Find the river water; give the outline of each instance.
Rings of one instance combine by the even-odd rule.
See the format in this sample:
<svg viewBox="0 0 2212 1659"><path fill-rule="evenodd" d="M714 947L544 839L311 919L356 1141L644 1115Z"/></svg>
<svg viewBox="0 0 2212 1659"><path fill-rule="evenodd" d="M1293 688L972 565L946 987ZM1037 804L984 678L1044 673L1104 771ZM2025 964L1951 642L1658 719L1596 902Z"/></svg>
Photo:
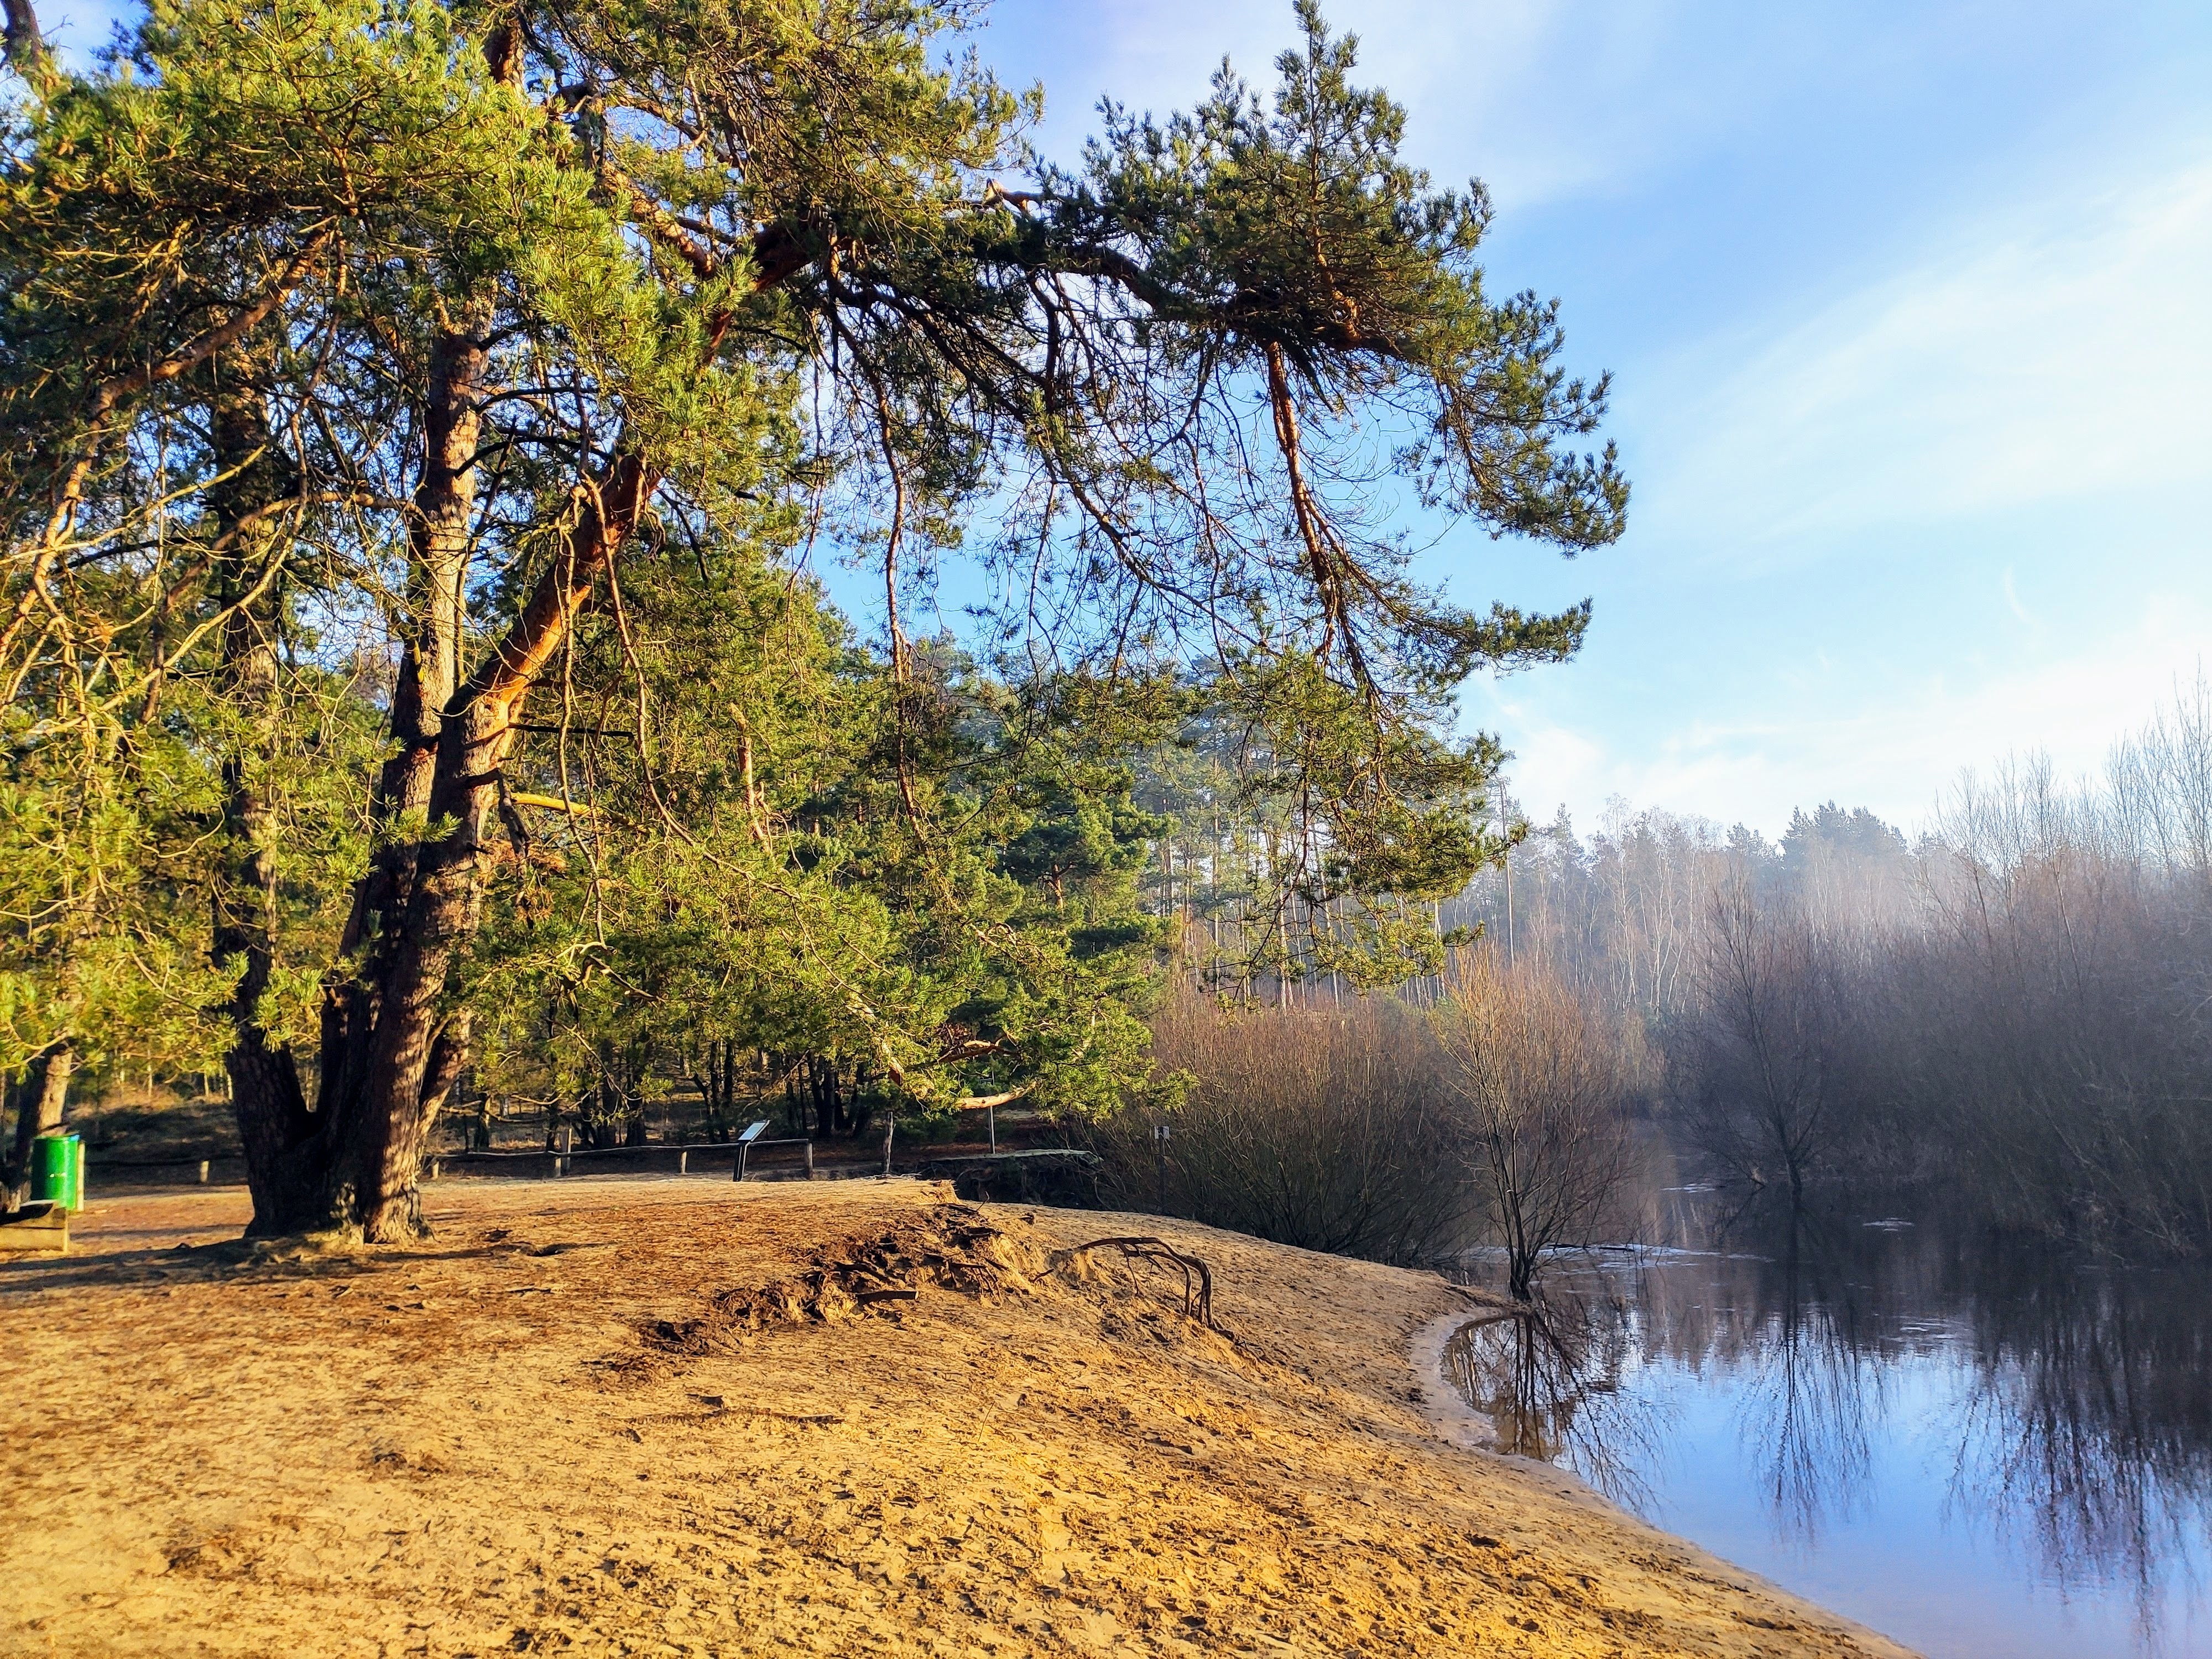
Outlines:
<svg viewBox="0 0 2212 1659"><path fill-rule="evenodd" d="M1679 1188L1658 1197L1653 1233L1667 1244L1553 1261L1544 1274L1549 1335L1511 1320L1464 1329L1447 1356L1459 1389L1490 1419L1502 1448L1557 1461L1651 1522L1937 1659L2201 1659L2212 1655L2212 1271L2134 1267L1967 1235L1932 1210L1735 1209L1717 1195Z"/></svg>

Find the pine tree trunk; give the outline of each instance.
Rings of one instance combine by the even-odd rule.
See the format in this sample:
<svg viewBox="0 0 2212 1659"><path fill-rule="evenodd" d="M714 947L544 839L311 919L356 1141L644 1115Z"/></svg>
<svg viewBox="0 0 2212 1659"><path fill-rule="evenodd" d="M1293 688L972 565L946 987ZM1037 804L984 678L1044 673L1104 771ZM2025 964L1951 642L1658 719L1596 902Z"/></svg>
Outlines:
<svg viewBox="0 0 2212 1659"><path fill-rule="evenodd" d="M274 967L277 924L276 825L258 772L280 725L277 644L282 582L268 570L281 527L274 510L289 489L248 352L242 349L220 355L210 365L210 428L215 458L226 476L210 494L221 554L212 572L215 597L228 611L222 635L221 682L226 703L240 719L222 757L222 834L211 902L210 956L238 974L228 1007L233 1037L226 1064L258 1231L296 1231L328 1222L327 1151L307 1109L294 1056L268 1042L258 1009Z"/></svg>
<svg viewBox="0 0 2212 1659"><path fill-rule="evenodd" d="M297 1171L281 1165L287 1151L270 1137L246 1139L249 1171L263 1158L252 1233L273 1233L338 1220L371 1243L399 1243L424 1234L416 1180L432 1125L466 1060L469 1030L450 1000L457 969L479 922L489 860L484 835L525 704L659 486L659 471L617 440L616 459L576 495L575 514L499 643L465 680L459 678L464 586L475 496L475 460L488 356L487 330L474 321L441 337L430 366L424 470L416 495L402 668L392 714L397 752L380 776L374 808L380 828L404 819L447 829L435 841L387 837L360 884L337 955L357 966L326 986L313 1130ZM807 264L809 251L779 231L757 246L755 286L769 288ZM712 356L730 319L710 319L706 352Z"/></svg>
<svg viewBox="0 0 2212 1659"><path fill-rule="evenodd" d="M311 1111L294 1055L269 1043L258 1006L276 961L277 914L273 816L254 779L253 757L273 737L279 695L276 627L280 608L274 583L259 580L277 527L268 510L285 493L261 399L240 360L218 365L210 416L218 459L231 475L215 494L219 533L227 546L216 574L218 599L232 608L222 635L226 699L246 716L246 726L224 762L224 866L214 904L211 954L240 970L230 1006L234 1041L228 1060L258 1236L362 1224L373 1207L386 1238L406 1230L390 1219L393 1203L412 1218L414 1176L430 1123L466 1061L465 1020L423 1030L405 1059L410 1100L397 1127L374 1121L368 1083L391 954L377 949L392 919L404 915L416 875L415 852L403 841L386 841L357 889L340 954L370 945L363 971L326 992L319 1095ZM430 804L446 705L457 690L462 631L462 582L474 497L473 467L486 348L480 333L462 329L440 337L432 357L426 462L417 490L401 662L391 720L398 750L379 777L373 811L380 828Z"/></svg>
<svg viewBox="0 0 2212 1659"><path fill-rule="evenodd" d="M5 1207L11 1210L20 1207L28 1196L31 1162L37 1137L62 1127L69 1086L76 1065L76 1051L73 1042L65 1039L49 1048L40 1062L35 1086L27 1080L21 1091L13 1150L7 1172Z"/></svg>
<svg viewBox="0 0 2212 1659"><path fill-rule="evenodd" d="M404 933L422 876L421 846L393 836L380 847L356 891L340 948L343 955L367 947L359 975L326 994L323 1020L323 1071L317 1112L333 1127L333 1187L345 1197L348 1220L376 1242L396 1242L423 1232L415 1180L433 1123L469 1057L466 1017L440 1018L444 977L428 988L405 981ZM466 561L476 497L476 461L489 353L485 324L480 317L444 331L433 342L425 413L426 453L415 496L408 585L390 725L396 750L379 775L371 816L381 830L432 808L450 705L459 690ZM379 1068L395 1064L403 1076L379 1079Z"/></svg>
<svg viewBox="0 0 2212 1659"><path fill-rule="evenodd" d="M397 1243L422 1232L415 1182L428 1130L466 1035L446 1017L451 981L478 924L489 858L485 833L523 703L592 595L616 548L629 538L659 476L634 454L616 462L568 538L567 550L542 577L498 647L446 704L424 814L428 824L450 826L444 836L416 845L403 906L396 893L380 896L380 929L362 976L360 996L371 1018L354 1020L343 1030L340 1110L357 1101L352 1170L355 1212L365 1240Z"/></svg>

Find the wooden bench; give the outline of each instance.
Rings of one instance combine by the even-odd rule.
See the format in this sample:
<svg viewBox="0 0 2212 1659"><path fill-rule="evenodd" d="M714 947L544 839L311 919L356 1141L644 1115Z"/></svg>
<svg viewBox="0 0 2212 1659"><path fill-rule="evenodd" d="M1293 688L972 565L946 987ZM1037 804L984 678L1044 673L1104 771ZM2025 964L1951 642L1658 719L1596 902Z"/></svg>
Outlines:
<svg viewBox="0 0 2212 1659"><path fill-rule="evenodd" d="M69 1247L69 1213L65 1207L46 1201L27 1203L15 1212L0 1217L0 1253L66 1254Z"/></svg>

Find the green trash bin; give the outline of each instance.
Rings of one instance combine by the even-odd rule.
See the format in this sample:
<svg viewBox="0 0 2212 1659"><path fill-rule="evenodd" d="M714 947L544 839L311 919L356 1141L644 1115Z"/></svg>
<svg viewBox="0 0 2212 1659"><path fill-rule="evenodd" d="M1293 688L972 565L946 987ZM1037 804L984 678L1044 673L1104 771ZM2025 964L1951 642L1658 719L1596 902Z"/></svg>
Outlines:
<svg viewBox="0 0 2212 1659"><path fill-rule="evenodd" d="M82 1137L75 1134L47 1134L38 1137L33 1144L31 1195L33 1201L49 1201L72 1211L82 1209L83 1172Z"/></svg>

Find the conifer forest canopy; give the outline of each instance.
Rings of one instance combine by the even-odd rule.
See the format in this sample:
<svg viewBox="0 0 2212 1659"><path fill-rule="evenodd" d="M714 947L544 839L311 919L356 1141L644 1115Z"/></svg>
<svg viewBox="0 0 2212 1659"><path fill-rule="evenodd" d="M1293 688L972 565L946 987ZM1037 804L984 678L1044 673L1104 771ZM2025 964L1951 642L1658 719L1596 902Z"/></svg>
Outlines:
<svg viewBox="0 0 2212 1659"><path fill-rule="evenodd" d="M1001 86L963 38L975 14L959 0L161 0L88 72L52 54L29 0L8 0L0 191L0 678L1 1067L222 1065L229 1073L259 1234L336 1227L391 1243L422 1229L416 1178L433 1121L468 1070L529 1061L572 1080L642 1041L830 1063L918 1115L982 1099L1095 1114L1148 1086L1145 1011L1172 939L1139 890L1162 820L1142 804L1146 770L1183 769L1271 849L1241 937L1260 955L1288 948L1265 918L1326 914L1330 969L1378 983L1425 968L1437 946L1428 906L1498 854L1494 743L1452 735L1453 692L1470 672L1571 656L1589 616L1469 606L1416 578L1401 508L1577 552L1620 535L1628 489L1598 434L1607 385L1567 373L1554 303L1486 292L1478 256L1492 210L1480 184L1444 190L1399 158L1403 112L1356 81L1354 45L1302 3L1270 88L1221 72L1202 105L1161 120L1102 105L1097 137L1069 161L1030 150L1041 94ZM902 618L951 558L979 599L960 640L910 635ZM882 626L841 617L812 573L842 560L880 586Z"/></svg>

